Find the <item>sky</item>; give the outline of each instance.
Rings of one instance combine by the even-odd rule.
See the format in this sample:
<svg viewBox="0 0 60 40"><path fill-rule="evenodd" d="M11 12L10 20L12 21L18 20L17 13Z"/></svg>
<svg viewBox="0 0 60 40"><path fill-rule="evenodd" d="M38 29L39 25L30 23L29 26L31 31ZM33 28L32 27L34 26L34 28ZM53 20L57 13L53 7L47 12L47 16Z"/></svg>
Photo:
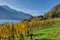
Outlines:
<svg viewBox="0 0 60 40"><path fill-rule="evenodd" d="M43 14L52 9L55 5L60 4L60 0L0 0L0 5L6 5L13 9L20 11L22 11L28 14L30 14L34 16L42 15Z"/></svg>

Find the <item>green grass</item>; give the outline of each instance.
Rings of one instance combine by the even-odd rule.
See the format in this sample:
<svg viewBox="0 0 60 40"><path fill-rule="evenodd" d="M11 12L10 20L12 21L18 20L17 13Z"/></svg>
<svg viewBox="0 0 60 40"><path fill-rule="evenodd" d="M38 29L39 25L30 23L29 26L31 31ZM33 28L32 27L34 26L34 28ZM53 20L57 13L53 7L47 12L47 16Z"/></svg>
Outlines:
<svg viewBox="0 0 60 40"><path fill-rule="evenodd" d="M40 30L36 30L32 33L35 34L44 34L42 35L38 35L33 37L33 39L37 39L35 40L39 39L44 40L60 40L60 22L59 22L55 24L51 27L46 29L40 29L42 30L38 29Z"/></svg>
<svg viewBox="0 0 60 40"><path fill-rule="evenodd" d="M44 25L44 29L37 29L33 31L33 34L39 34L32 37L34 38L32 40L55 40L60 40L60 22L57 22L57 23L51 26L48 27L50 28L45 28L45 27ZM30 39L30 36L24 36L24 40L30 40L32 39ZM18 38L15 38L15 40L21 40L19 38L21 37ZM13 40L12 38L11 40ZM7 40L8 40L8 39L7 38Z"/></svg>

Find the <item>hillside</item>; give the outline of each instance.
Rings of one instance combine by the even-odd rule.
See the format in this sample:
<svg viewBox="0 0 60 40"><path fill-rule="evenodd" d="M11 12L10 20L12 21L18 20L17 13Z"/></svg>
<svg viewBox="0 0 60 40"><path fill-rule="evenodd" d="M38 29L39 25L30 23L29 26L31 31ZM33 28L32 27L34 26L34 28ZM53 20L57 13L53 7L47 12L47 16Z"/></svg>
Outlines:
<svg viewBox="0 0 60 40"><path fill-rule="evenodd" d="M3 24L0 25L0 40L59 40L60 38L60 25L59 27L60 23L60 18L55 19L45 20L40 20L36 21L36 20L28 22L27 21L23 21L15 24L11 23L7 23Z"/></svg>
<svg viewBox="0 0 60 40"><path fill-rule="evenodd" d="M60 40L60 30L59 32L60 28L60 22L58 22L51 27L52 28L44 29L39 30L41 29L37 30L36 31L35 29L34 34L41 34L39 35L35 35L37 36L33 37L33 39L42 40ZM37 31L38 31L38 32L37 33Z"/></svg>
<svg viewBox="0 0 60 40"><path fill-rule="evenodd" d="M44 14L44 17L47 19L55 18L59 18L60 16L60 4L58 4L51 9L51 10Z"/></svg>

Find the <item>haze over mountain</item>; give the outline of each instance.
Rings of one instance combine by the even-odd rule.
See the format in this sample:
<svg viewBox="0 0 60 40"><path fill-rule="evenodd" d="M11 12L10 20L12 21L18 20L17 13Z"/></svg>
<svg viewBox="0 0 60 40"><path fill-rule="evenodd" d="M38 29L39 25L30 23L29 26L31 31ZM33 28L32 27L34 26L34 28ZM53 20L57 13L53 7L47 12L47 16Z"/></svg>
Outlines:
<svg viewBox="0 0 60 40"><path fill-rule="evenodd" d="M15 10L11 8L6 5L1 5L0 8L0 19L4 19L13 20L20 20L25 19L31 17L32 17L32 15L25 13L24 12Z"/></svg>

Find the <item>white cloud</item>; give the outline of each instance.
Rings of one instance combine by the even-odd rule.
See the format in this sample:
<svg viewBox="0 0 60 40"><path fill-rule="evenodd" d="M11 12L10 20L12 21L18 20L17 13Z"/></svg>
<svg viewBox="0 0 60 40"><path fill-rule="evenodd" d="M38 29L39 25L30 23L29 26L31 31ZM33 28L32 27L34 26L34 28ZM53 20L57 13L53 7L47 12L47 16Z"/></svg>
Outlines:
<svg viewBox="0 0 60 40"><path fill-rule="evenodd" d="M42 15L42 12L38 10L32 10L25 8L21 8L18 10L25 12L25 13L33 15L33 16Z"/></svg>
<svg viewBox="0 0 60 40"><path fill-rule="evenodd" d="M0 5L6 5L7 3L6 4L7 0L0 0Z"/></svg>
<svg viewBox="0 0 60 40"><path fill-rule="evenodd" d="M25 13L33 15L33 16L42 15L42 12L38 10L33 10L25 8L20 8L14 7L9 5L10 7L19 11L25 12Z"/></svg>

